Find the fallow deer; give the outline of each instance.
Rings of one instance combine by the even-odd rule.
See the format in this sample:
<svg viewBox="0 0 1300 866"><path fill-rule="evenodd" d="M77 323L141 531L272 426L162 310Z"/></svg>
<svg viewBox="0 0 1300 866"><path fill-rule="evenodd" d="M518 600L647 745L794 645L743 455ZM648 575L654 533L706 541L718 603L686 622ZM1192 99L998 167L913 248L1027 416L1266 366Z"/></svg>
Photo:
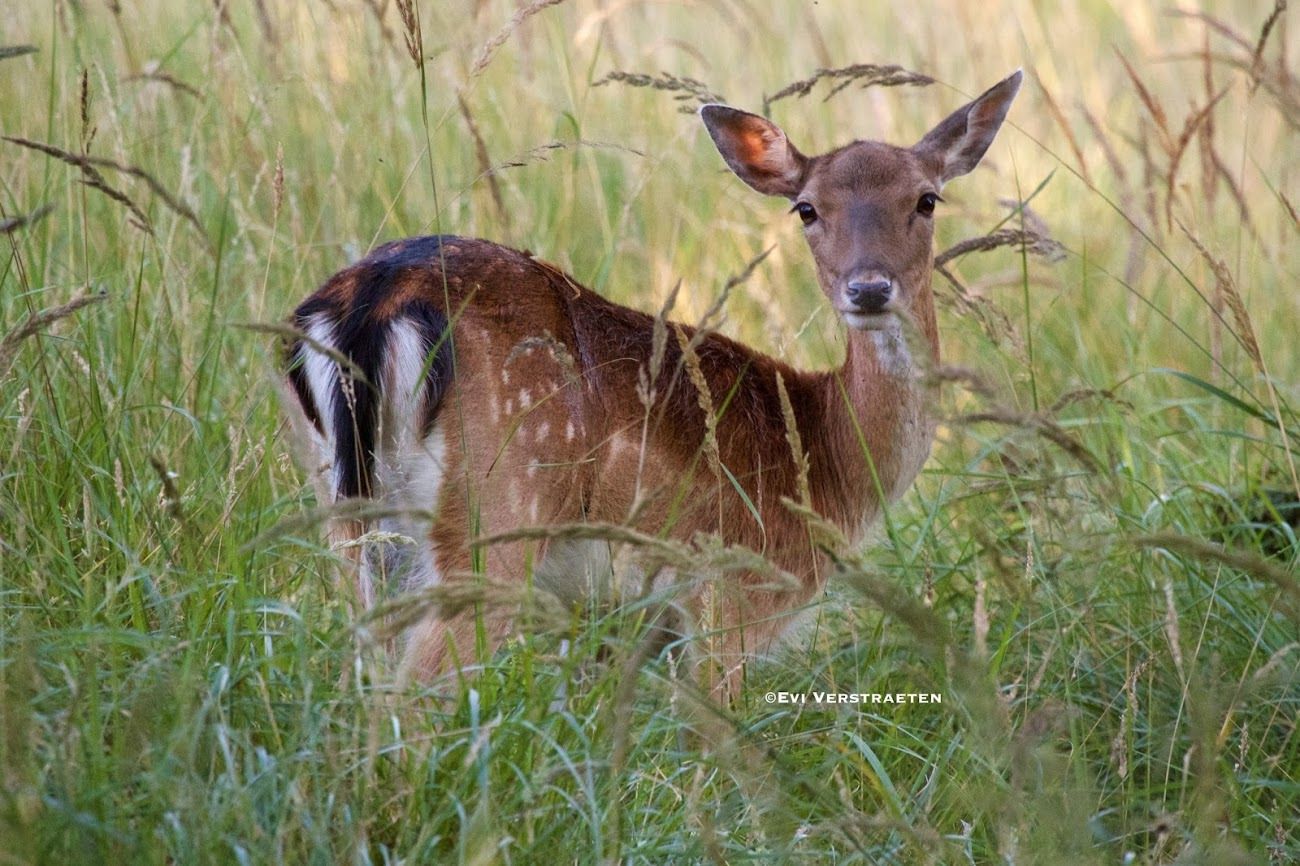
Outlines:
<svg viewBox="0 0 1300 866"><path fill-rule="evenodd" d="M940 358L932 280L934 215L945 182L971 171L987 151L1022 83L1019 70L944 120L910 148L859 140L819 156L805 156L770 120L723 105L705 105L699 115L726 163L754 191L788 199L803 225L822 290L848 327L846 360L838 371L803 372L716 333L699 334L693 351L713 405L718 473L699 461L707 427L697 387L680 375L684 347L670 335L655 382L638 392L650 366L655 319L604 299L538 258L483 240L440 235L390 242L333 277L298 307L292 319L300 335L289 348L290 412L313 446L327 501L373 499L391 515L376 522L417 541L358 556L358 594L370 605L380 571L410 590L485 576L524 584L531 574L593 567L598 545L520 538L494 543L477 557L475 540L517 529L583 522L629 523L646 533L689 541L706 532L757 551L797 580L794 591L780 591L751 573L731 574L720 589L686 588L680 601L688 616L700 617L708 596L729 691L745 658L768 650L794 613L824 587L828 569L802 517L782 503L800 497L801 470L791 447L783 405L789 405L807 459L806 488L813 511L859 540L883 507L908 489L930 453L935 430L921 373ZM497 609L443 617L431 612L406 634L404 667L424 681L474 662L477 636L490 652L512 631L512 621ZM355 539L375 521L339 519L332 537ZM652 390L651 412L641 401Z"/></svg>

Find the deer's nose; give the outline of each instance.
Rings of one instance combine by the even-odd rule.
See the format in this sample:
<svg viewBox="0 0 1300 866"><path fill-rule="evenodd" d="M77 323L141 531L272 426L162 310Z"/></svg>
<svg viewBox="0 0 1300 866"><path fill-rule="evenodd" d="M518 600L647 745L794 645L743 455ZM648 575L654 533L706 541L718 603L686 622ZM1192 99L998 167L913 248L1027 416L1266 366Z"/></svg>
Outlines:
<svg viewBox="0 0 1300 866"><path fill-rule="evenodd" d="M877 314L883 312L885 305L892 299L892 281L884 279L875 279L867 281L855 281L848 284L846 290L846 300L864 314Z"/></svg>

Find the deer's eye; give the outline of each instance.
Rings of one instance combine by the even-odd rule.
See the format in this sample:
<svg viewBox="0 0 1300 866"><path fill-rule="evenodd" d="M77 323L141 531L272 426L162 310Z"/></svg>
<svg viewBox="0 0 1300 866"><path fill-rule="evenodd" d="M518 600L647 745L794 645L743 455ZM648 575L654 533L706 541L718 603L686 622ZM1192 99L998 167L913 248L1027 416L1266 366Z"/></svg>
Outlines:
<svg viewBox="0 0 1300 866"><path fill-rule="evenodd" d="M919 199L916 208L916 212L923 216L932 216L937 203L943 199L932 193L925 193Z"/></svg>
<svg viewBox="0 0 1300 866"><path fill-rule="evenodd" d="M806 202L801 202L796 204L793 210L797 213L805 226L809 225L817 220L818 216L814 207L810 204Z"/></svg>

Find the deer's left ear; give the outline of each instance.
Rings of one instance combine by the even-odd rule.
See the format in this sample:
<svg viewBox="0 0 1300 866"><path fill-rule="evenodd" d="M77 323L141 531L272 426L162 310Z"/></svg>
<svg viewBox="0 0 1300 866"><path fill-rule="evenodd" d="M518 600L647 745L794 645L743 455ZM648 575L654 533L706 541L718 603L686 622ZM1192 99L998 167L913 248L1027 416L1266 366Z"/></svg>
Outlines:
<svg viewBox="0 0 1300 866"><path fill-rule="evenodd" d="M718 104L709 104L700 108L700 115L714 142L727 164L739 178L762 194L795 198L802 188L805 171L809 160L794 147L780 128L763 117Z"/></svg>
<svg viewBox="0 0 1300 866"><path fill-rule="evenodd" d="M970 172L979 162L993 141L1008 112L1010 105L1020 88L1023 76L1022 70L1018 70L973 101L951 114L911 149L939 166L943 183Z"/></svg>

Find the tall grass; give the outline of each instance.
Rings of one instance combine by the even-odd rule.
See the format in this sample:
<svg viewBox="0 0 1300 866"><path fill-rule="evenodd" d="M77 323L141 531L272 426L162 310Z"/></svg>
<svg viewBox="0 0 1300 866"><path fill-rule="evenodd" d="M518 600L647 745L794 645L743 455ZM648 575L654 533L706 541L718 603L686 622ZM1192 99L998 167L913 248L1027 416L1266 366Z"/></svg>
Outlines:
<svg viewBox="0 0 1300 866"><path fill-rule="evenodd" d="M835 4L431 3L201 4L61 1L0 9L0 516L0 860L7 862L1064 862L1292 862L1300 858L1300 656L1297 563L1296 211L1297 47L1288 15L1233 1L1193 15L1142 4ZM904 142L1020 64L1030 77L985 168L947 190L939 249L957 248L937 278L944 349L941 440L923 477L865 549L845 552L831 591L783 652L754 669L736 708L701 703L671 662L647 660L627 612L561 630L510 646L457 702L392 688L326 547L276 413L277 346L266 330L322 279L384 238L436 231L485 236L535 251L617 301L656 311L680 282L677 316L693 322L764 249L775 248L730 295L724 331L804 366L837 361L844 338L818 290L793 221L728 177L688 108L713 97L769 112L810 152L859 136ZM767 692L942 693L944 703L847 706L766 703ZM864 87L862 67L894 64L934 78L930 86Z"/></svg>

